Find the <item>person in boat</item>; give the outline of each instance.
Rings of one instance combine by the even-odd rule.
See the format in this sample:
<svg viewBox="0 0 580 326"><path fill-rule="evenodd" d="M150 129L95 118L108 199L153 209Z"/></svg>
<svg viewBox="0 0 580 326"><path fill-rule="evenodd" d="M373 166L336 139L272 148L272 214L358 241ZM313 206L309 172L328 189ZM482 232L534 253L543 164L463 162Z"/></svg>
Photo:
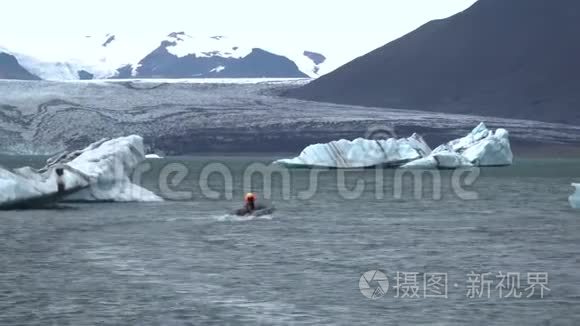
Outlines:
<svg viewBox="0 0 580 326"><path fill-rule="evenodd" d="M247 193L245 197L245 208L248 213L251 213L255 211L256 209L256 198L255 194L251 193Z"/></svg>
<svg viewBox="0 0 580 326"><path fill-rule="evenodd" d="M65 191L65 185L63 177L64 173L64 169L61 167L59 167L55 169L55 170L57 177L57 185L58 193L64 193Z"/></svg>

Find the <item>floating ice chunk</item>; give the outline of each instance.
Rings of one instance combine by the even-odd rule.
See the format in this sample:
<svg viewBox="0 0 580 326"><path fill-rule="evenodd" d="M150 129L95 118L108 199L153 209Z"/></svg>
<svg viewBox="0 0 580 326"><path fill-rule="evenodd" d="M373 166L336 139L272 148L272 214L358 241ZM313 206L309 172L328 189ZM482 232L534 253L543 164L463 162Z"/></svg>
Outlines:
<svg viewBox="0 0 580 326"><path fill-rule="evenodd" d="M471 167L474 165L472 163L460 154L454 152L448 151L441 151L437 153L432 154L427 157L422 158L405 164L402 168L430 169L452 169L464 167Z"/></svg>
<svg viewBox="0 0 580 326"><path fill-rule="evenodd" d="M497 129L495 133L487 128L484 123L481 123L466 136L449 142L440 146L432 151L422 138L415 133L410 138L381 140L371 140L359 138L352 141L341 140L323 144L317 144L306 147L298 157L291 159L283 159L275 162L290 167L320 167L343 168L359 168L377 166L387 166L409 168L446 168L450 169L454 168L478 166L503 166L512 164L513 158L509 140L509 133L504 129Z"/></svg>
<svg viewBox="0 0 580 326"><path fill-rule="evenodd" d="M160 197L132 182L131 175L136 167L145 159L143 141L141 136L134 135L100 142L91 145L70 162L56 162L64 163L71 168L91 178L91 187L68 197L69 200L93 201L162 201Z"/></svg>
<svg viewBox="0 0 580 326"><path fill-rule="evenodd" d="M569 197L569 201L572 208L576 209L580 209L580 183L572 183L572 185L575 189L575 192Z"/></svg>
<svg viewBox="0 0 580 326"><path fill-rule="evenodd" d="M502 166L511 165L513 162L513 155L510 144L508 131L500 128L496 130L495 135L490 132L487 137L477 142L462 152L462 155L477 166Z"/></svg>
<svg viewBox="0 0 580 326"><path fill-rule="evenodd" d="M134 170L145 158L142 138L138 136L130 136L107 140L102 140L92 144L82 150L63 154L48 160L46 167L37 171L28 167L16 169L12 172L0 168L0 207L5 207L42 201L51 198L55 200L94 201L162 201L160 197L132 182L130 178ZM62 198L63 193L58 193L57 176L55 171L57 167L63 168L64 173L61 179L66 191L66 197Z"/></svg>
<svg viewBox="0 0 580 326"><path fill-rule="evenodd" d="M434 152L436 152L441 149L450 150L457 152L461 152L482 140L488 137L492 132L487 128L483 122L482 122L472 130L469 134L464 137L457 139L451 141L435 149Z"/></svg>
<svg viewBox="0 0 580 326"><path fill-rule="evenodd" d="M360 138L350 141L344 139L323 144L316 144L306 147L298 157L291 159L284 159L276 161L276 163L291 167L319 167L342 168L362 168L382 165L393 166L399 166L405 163L427 156L431 151L429 147L419 135L413 134L410 138L379 140L372 140Z"/></svg>
<svg viewBox="0 0 580 326"><path fill-rule="evenodd" d="M11 205L20 200L24 200L38 197L51 192L57 193L57 187L55 182L52 188L49 182L38 183L33 180L29 180L23 177L4 169L0 168L0 207Z"/></svg>
<svg viewBox="0 0 580 326"><path fill-rule="evenodd" d="M480 123L471 133L464 137L450 142L439 147L432 152L436 153L443 151L453 151L459 153L470 162L478 166L500 166L511 165L513 161L513 156L509 140L509 134L507 130L503 129L497 129L495 133L485 127L484 123Z"/></svg>
<svg viewBox="0 0 580 326"><path fill-rule="evenodd" d="M18 169L13 172L0 168L0 208L4 209L34 207L38 207L53 203L65 196L65 195L74 193L83 189L89 187L89 180L84 176L73 173L65 173L62 182L65 186L65 192L58 193L57 177L54 168L49 170L42 175L30 168L22 168Z"/></svg>
<svg viewBox="0 0 580 326"><path fill-rule="evenodd" d="M148 154L144 156L146 157L144 158L149 159L161 159L164 157L159 156L161 155L155 154Z"/></svg>
<svg viewBox="0 0 580 326"><path fill-rule="evenodd" d="M433 150L430 156L417 162L411 162L402 167L407 168L454 168L474 166L502 166L511 165L513 161L513 155L510 144L508 131L500 128L493 132L486 127L484 123L481 123L466 136L449 142L440 146Z"/></svg>

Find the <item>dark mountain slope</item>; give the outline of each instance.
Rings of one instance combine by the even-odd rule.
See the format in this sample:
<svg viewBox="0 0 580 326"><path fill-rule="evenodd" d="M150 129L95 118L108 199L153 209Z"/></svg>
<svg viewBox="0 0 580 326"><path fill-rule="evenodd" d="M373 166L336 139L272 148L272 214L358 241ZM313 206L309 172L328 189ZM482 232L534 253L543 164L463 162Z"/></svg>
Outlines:
<svg viewBox="0 0 580 326"><path fill-rule="evenodd" d="M258 78L262 77L277 78L304 78L309 76L300 71L296 64L286 57L274 54L258 48L254 48L250 54L240 59L236 59L231 65L221 72L218 76L222 77L233 78L239 77L248 78Z"/></svg>
<svg viewBox="0 0 580 326"><path fill-rule="evenodd" d="M447 19L430 22L409 34L347 64L333 72L318 79L303 87L288 92L289 96L312 100L350 104L457 113L469 113L494 116L525 118L537 120L580 123L580 15L580 0L481 0L468 9Z"/></svg>
<svg viewBox="0 0 580 326"><path fill-rule="evenodd" d="M31 80L40 80L40 78L32 74L25 69L20 65L15 57L9 54L0 51L0 79L8 79Z"/></svg>
<svg viewBox="0 0 580 326"><path fill-rule="evenodd" d="M191 78L195 77L212 78L243 78L266 77L302 78L308 76L299 70L295 63L286 57L274 54L258 48L253 49L251 53L242 58L225 57L218 54L206 57L198 57L193 54L179 57L169 52L167 48L176 45L176 42L164 41L158 48L144 58L140 63L136 77L143 78ZM121 70L117 78L125 78L124 74Z"/></svg>

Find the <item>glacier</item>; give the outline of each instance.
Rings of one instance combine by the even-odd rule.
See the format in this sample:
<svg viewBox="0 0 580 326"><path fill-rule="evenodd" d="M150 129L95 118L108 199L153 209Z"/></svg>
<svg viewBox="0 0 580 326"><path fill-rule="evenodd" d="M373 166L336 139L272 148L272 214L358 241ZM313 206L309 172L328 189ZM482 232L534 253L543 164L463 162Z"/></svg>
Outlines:
<svg viewBox="0 0 580 326"><path fill-rule="evenodd" d="M572 208L576 209L580 209L580 183L572 183L572 185L575 189L575 192L570 196L569 197L569 202Z"/></svg>
<svg viewBox="0 0 580 326"><path fill-rule="evenodd" d="M350 141L344 139L324 144L316 144L306 147L299 156L291 159L282 159L274 162L289 167L320 167L343 168L360 168L376 166L386 166L408 168L435 169L451 169L465 167L501 166L512 165L513 157L509 140L509 133L504 129L498 129L494 132L486 127L483 121L464 137L453 140L432 150L420 135L414 134L408 138L380 140L373 140L360 138Z"/></svg>
<svg viewBox="0 0 580 326"><path fill-rule="evenodd" d="M65 172L62 178L66 190L73 190L71 194L64 197L61 201L95 201L138 202L161 201L163 199L150 191L132 182L131 175L135 169L145 158L143 140L140 136L134 135L112 139L103 139L90 145L82 150L64 153L47 160L47 165L39 170L35 170L29 167L17 168L13 172L0 168L0 208L12 206L16 203L24 203L50 197L58 198L56 168L61 167Z"/></svg>
<svg viewBox="0 0 580 326"><path fill-rule="evenodd" d="M289 167L317 167L340 168L361 168L377 166L397 166L427 156L432 151L427 144L419 135L413 134L411 137L398 139L374 140L359 138L352 141L343 139L324 144L317 144L311 145L305 148L298 157L291 159L283 159L275 161L276 164L280 164Z"/></svg>

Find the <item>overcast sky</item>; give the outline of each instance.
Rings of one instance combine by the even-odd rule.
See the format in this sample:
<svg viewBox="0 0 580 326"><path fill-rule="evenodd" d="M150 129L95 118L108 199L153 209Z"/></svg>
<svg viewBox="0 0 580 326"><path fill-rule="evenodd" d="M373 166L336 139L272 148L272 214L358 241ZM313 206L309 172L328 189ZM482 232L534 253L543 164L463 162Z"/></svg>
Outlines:
<svg viewBox="0 0 580 326"><path fill-rule="evenodd" d="M0 45L24 48L31 43L47 48L75 46L66 40L83 35L102 35L108 33L129 35L135 41L154 38L175 31L185 31L192 35L223 35L260 42L265 41L280 47L298 47L302 50L320 51L343 60L350 60L407 33L430 20L447 17L469 7L476 0L203 0L165 0L161 1L139 0L12 0L3 2L0 20Z"/></svg>

